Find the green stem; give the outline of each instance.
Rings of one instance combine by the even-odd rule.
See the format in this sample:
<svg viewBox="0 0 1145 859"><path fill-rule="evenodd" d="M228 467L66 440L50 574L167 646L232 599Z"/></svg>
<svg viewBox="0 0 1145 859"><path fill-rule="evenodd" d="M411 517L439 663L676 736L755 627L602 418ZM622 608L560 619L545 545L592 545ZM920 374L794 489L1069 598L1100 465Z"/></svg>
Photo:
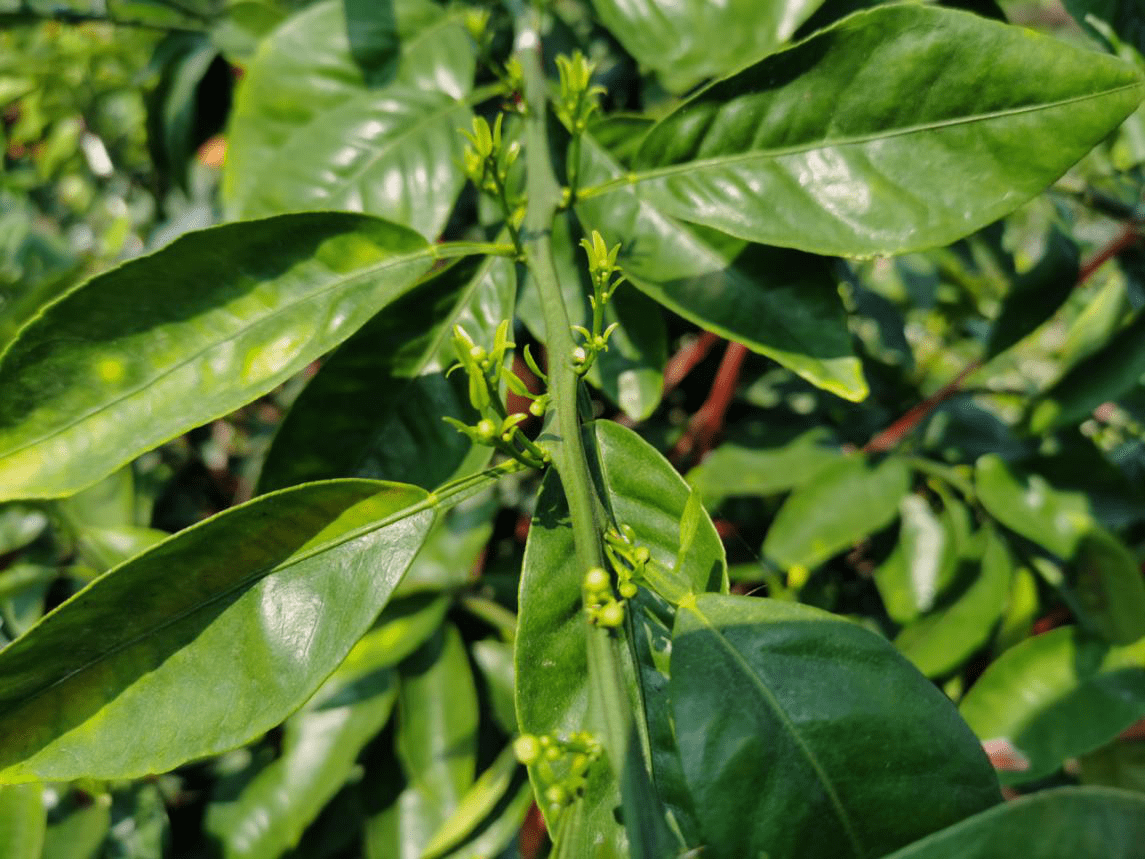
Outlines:
<svg viewBox="0 0 1145 859"><path fill-rule="evenodd" d="M433 256L437 259L449 259L476 255L511 257L517 256L517 249L513 244L481 242L456 241L443 243L433 247Z"/></svg>
<svg viewBox="0 0 1145 859"><path fill-rule="evenodd" d="M571 361L575 345L555 268L551 240L552 225L561 204L562 192L550 165L546 121L546 81L541 67L538 13L534 10L521 15L516 49L524 74L526 110L527 208L522 236L526 264L540 294L550 358L549 379L557 433L550 448L568 502L577 558L582 571L604 565L601 537L603 523L597 513L598 505L583 444L577 403L579 380ZM602 741L614 773L620 778L625 763L630 720L629 702L621 676L616 644L608 629L588 627L589 680L603 731Z"/></svg>

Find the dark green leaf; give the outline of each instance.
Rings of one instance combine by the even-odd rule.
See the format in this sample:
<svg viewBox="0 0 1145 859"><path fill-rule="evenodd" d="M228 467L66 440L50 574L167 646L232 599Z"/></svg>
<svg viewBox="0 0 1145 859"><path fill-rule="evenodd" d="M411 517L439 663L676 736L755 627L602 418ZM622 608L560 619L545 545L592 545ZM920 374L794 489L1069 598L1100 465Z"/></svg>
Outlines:
<svg viewBox="0 0 1145 859"><path fill-rule="evenodd" d="M1080 760L1080 778L1083 784L1115 787L1145 793L1145 744L1139 740L1116 741L1102 748L1082 756Z"/></svg>
<svg viewBox="0 0 1145 859"><path fill-rule="evenodd" d="M1105 40L1106 33L1095 27L1089 16L1111 27L1117 37L1135 47L1140 53L1145 54L1145 11L1136 0L1064 0L1063 5L1085 29Z"/></svg>
<svg viewBox="0 0 1145 859"><path fill-rule="evenodd" d="M158 253L137 259L90 280L54 303L23 330L0 363L0 498L59 496L88 486L143 452L183 432L229 412L268 391L346 338L380 309L409 289L431 264L433 251L422 238L404 227L360 215L326 213L287 216L223 226L185 235Z"/></svg>
<svg viewBox="0 0 1145 859"><path fill-rule="evenodd" d="M1145 799L1127 792L1104 789L1063 788L1020 798L977 815L890 855L885 859L993 859L997 857L1019 855L1026 859L1075 859L1100 856L1104 859L1137 859L1145 842Z"/></svg>
<svg viewBox="0 0 1145 859"><path fill-rule="evenodd" d="M666 213L755 241L823 253L863 256L901 252L946 244L1000 218L1051 183L1138 107L1143 95L1141 77L1131 66L1112 58L962 12L897 3L856 14L790 49L771 56L702 91L654 127L646 137L636 162L637 172L624 183ZM925 82L925 98L918 98L920 82Z"/></svg>
<svg viewBox="0 0 1145 859"><path fill-rule="evenodd" d="M699 820L705 854L714 857L877 857L994 804L1000 796L987 759L947 698L912 668L883 638L835 616L798 604L738 596L704 595L678 609L672 640L670 691L681 758ZM735 718L729 718L727 702L735 702ZM943 802L919 802L937 794Z"/></svg>
<svg viewBox="0 0 1145 859"><path fill-rule="evenodd" d="M647 295L697 324L742 343L791 369L813 383L849 400L862 400L868 392L858 360L854 357L842 307L830 267L819 258L780 249L720 243L682 223L656 201L639 197L630 189L577 201L576 211L588 228L599 230L609 242L621 243L620 265L633 284ZM597 144L586 137L582 144L581 181L603 183L623 175L623 171Z"/></svg>
<svg viewBox="0 0 1145 859"><path fill-rule="evenodd" d="M1061 628L1030 638L1007 651L987 668L959 705L963 716L981 740L1004 740L1030 764L1024 770L1000 772L1003 783L1020 783L1050 775L1068 758L1096 749L1145 716L1145 640L1123 647L1111 646L1072 628Z"/></svg>
<svg viewBox="0 0 1145 859"><path fill-rule="evenodd" d="M461 23L463 12L446 12L427 0L401 0L392 4L402 53L395 65L371 68L369 82L354 57L342 0L324 0L289 18L266 39L246 71L232 115L223 192L230 215L248 217L299 209L342 208L382 215L433 238L440 232L464 181L460 160L465 140L457 131L469 125L470 110L461 102L472 86L475 64L473 44ZM389 82L381 90L368 87L380 76ZM361 33L356 23L350 24L350 33Z"/></svg>
<svg viewBox="0 0 1145 859"><path fill-rule="evenodd" d="M726 73L772 51L790 38L801 23L822 4L823 0L779 0L763 4L749 0L715 3L704 0L688 0L672 3L635 3L618 0L593 0L593 5L602 21L638 61L659 73L667 88L680 93L705 78Z"/></svg>
<svg viewBox="0 0 1145 859"><path fill-rule="evenodd" d="M394 0L343 0L348 39L351 55L362 70L364 79L368 82L378 81L383 82L393 74L392 64L398 60L401 38L399 32Z"/></svg>
<svg viewBox="0 0 1145 859"><path fill-rule="evenodd" d="M346 481L310 485L257 499L180 533L97 580L0 653L0 780L126 778L166 771L184 762L232 748L263 734L307 699L368 627L412 559L432 522L434 498L418 488L367 481Z"/></svg>
<svg viewBox="0 0 1145 859"><path fill-rule="evenodd" d="M159 82L146 96L148 144L152 159L157 169L181 186L186 187L189 160L204 138L199 134L198 88L218 55L218 49L206 34L181 32L169 34L156 48L151 65L159 74Z"/></svg>
<svg viewBox="0 0 1145 859"><path fill-rule="evenodd" d="M891 458L876 467L870 466L862 456L851 456L821 470L813 481L795 490L780 509L763 543L762 554L785 569L799 566L810 571L837 553L889 524L896 516L899 504L909 489L909 472L903 460Z"/></svg>
<svg viewBox="0 0 1145 859"><path fill-rule="evenodd" d="M515 280L511 261L489 257L481 264L464 262L450 267L393 303L364 326L332 355L295 401L276 434L259 479L259 490L264 492L311 480L353 476L405 481L429 489L480 466L489 458L485 448L474 451L470 440L441 419L445 415L474 424L463 373L446 380L442 371L455 360L449 338L453 325L461 323L475 341L489 348L497 322L512 315Z"/></svg>
<svg viewBox="0 0 1145 859"><path fill-rule="evenodd" d="M1091 620L1103 637L1115 644L1130 644L1145 636L1145 584L1140 563L1123 543L1107 531L1094 527L1081 538L1072 561L1076 571L1076 588L1087 619Z"/></svg>

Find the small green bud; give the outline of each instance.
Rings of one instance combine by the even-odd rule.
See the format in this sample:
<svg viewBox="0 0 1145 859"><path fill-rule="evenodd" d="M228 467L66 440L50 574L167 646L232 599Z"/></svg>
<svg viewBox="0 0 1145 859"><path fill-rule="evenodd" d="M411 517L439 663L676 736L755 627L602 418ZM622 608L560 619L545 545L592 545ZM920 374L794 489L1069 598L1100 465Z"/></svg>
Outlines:
<svg viewBox="0 0 1145 859"><path fill-rule="evenodd" d="M539 397L530 404L528 408L529 413L537 417L541 417L545 414L547 407L547 397Z"/></svg>
<svg viewBox="0 0 1145 859"><path fill-rule="evenodd" d="M526 766L530 766L534 764L540 759L542 751L541 744L537 737L527 734L523 734L514 741L514 753L519 762Z"/></svg>
<svg viewBox="0 0 1145 859"><path fill-rule="evenodd" d="M478 437L482 442L487 443L491 442L497 435L498 429L494 422L488 419L483 419L478 422L475 429Z"/></svg>
<svg viewBox="0 0 1145 859"><path fill-rule="evenodd" d="M640 546L636 548L634 556L637 564L642 566L650 560L650 551L644 546Z"/></svg>
<svg viewBox="0 0 1145 859"><path fill-rule="evenodd" d="M544 795L546 800L550 805L559 807L564 805L568 801L569 797L567 792L563 785L555 784L548 787L545 791Z"/></svg>
<svg viewBox="0 0 1145 859"><path fill-rule="evenodd" d="M544 755L547 760L554 762L558 760L565 754L561 747L553 745L545 749Z"/></svg>
<svg viewBox="0 0 1145 859"><path fill-rule="evenodd" d="M612 628L618 627L624 623L624 611L623 604L614 601L600 607L597 616L597 623L601 626Z"/></svg>
<svg viewBox="0 0 1145 859"><path fill-rule="evenodd" d="M574 363L579 364L584 364L588 358L588 352L582 347L576 347L573 351L572 355Z"/></svg>
<svg viewBox="0 0 1145 859"><path fill-rule="evenodd" d="M586 572L584 580L584 588L586 592L595 593L605 592L610 588L611 580L607 572L602 567L593 567Z"/></svg>
<svg viewBox="0 0 1145 859"><path fill-rule="evenodd" d="M636 585L630 581L627 581L620 583L618 589L621 596L626 599L630 599L636 596L638 590Z"/></svg>

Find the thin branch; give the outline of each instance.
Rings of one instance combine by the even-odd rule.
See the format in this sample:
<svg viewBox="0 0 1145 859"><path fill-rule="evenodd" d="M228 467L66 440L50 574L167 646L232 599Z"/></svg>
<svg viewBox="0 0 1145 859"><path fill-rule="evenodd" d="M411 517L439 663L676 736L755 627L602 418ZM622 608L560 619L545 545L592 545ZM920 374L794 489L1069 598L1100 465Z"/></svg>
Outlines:
<svg viewBox="0 0 1145 859"><path fill-rule="evenodd" d="M729 342L707 398L693 416L687 429L669 454L669 459L676 461L684 459L702 460L710 450L715 440L722 431L727 410L733 398L747 350L744 345L736 342Z"/></svg>
<svg viewBox="0 0 1145 859"><path fill-rule="evenodd" d="M702 361L721 338L717 335L708 331L703 331L697 339L682 348L668 361L664 371L663 394L667 394L681 383L694 368Z"/></svg>

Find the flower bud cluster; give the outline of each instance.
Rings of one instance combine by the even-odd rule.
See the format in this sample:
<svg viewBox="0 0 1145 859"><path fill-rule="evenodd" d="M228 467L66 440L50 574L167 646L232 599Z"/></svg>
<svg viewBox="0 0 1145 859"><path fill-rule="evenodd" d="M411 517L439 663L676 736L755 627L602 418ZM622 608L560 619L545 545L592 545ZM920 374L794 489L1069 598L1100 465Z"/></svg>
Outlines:
<svg viewBox="0 0 1145 859"><path fill-rule="evenodd" d="M536 736L528 734L521 735L514 743L515 754L521 763L532 768L534 775L541 787L541 793L551 819L557 817L562 810L583 794L591 766L601 758L603 750L598 740L586 731L579 731L564 738L553 735Z"/></svg>
<svg viewBox="0 0 1145 859"><path fill-rule="evenodd" d="M523 413L508 414L500 394L500 386L502 382L513 392L531 400L529 412L537 417L543 415L549 401L549 393L533 394L518 377L505 367L506 353L516 345L509 340L509 320L503 320L497 328L492 349L488 350L477 344L459 324L453 328L453 343L459 362L449 369L449 374L461 368L467 373L469 400L481 418L472 426L446 415L443 419L478 444L493 447L506 455L531 467L543 468L550 462L550 454L521 433L518 425L529 417ZM547 382L526 348L523 357L540 379Z"/></svg>
<svg viewBox="0 0 1145 859"><path fill-rule="evenodd" d="M598 354L608 349L608 339L618 326L615 322L603 328L604 309L617 288L626 278L622 275L613 279L618 270L616 263L620 245L608 248L601 234L594 230L590 239L581 239L581 245L586 252L594 293L589 299L592 310L592 331L580 326L573 326L573 331L579 335L583 342L575 348L572 357L573 367L580 376L587 373Z"/></svg>
<svg viewBox="0 0 1145 859"><path fill-rule="evenodd" d="M618 579L618 591L623 599L632 599L637 593L637 581L644 577L647 566L651 561L651 554L647 547L636 544L634 531L629 525L621 525L620 530L610 529L605 533L605 553Z"/></svg>
<svg viewBox="0 0 1145 859"><path fill-rule="evenodd" d="M560 83L560 90L555 109L558 118L574 136L582 134L587 130L589 121L592 115L599 107L598 97L606 91L604 87L591 85L591 77L596 67L578 49L571 56L559 55L555 59Z"/></svg>
<svg viewBox="0 0 1145 859"><path fill-rule="evenodd" d="M461 130L469 142L464 151L462 166L467 177L477 188L495 197L501 204L508 228L515 245L520 249L519 230L524 214L522 200L510 199L507 189L509 171L520 155L521 143L515 140L505 144L502 138L503 113L498 113L491 128L485 117L475 116L472 125L472 132Z"/></svg>

